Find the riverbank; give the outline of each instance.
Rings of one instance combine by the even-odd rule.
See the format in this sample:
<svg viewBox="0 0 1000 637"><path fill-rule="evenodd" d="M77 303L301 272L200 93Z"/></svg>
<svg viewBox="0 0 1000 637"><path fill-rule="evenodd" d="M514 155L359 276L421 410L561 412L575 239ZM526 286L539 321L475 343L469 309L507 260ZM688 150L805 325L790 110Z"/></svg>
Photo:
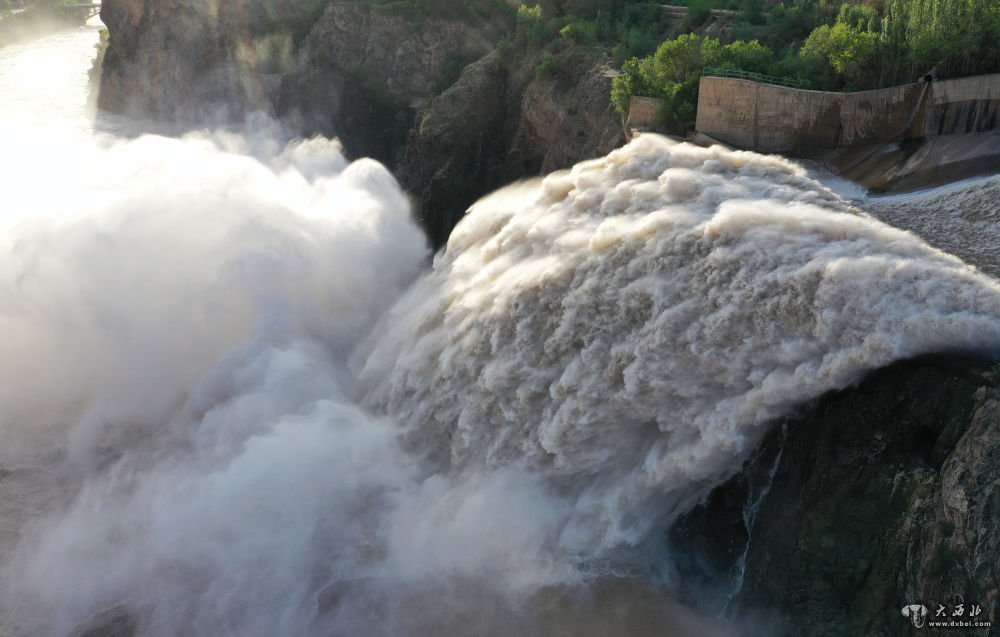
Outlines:
<svg viewBox="0 0 1000 637"><path fill-rule="evenodd" d="M0 18L0 48L29 40L65 29L80 26L87 21L81 15L49 7L34 6Z"/></svg>

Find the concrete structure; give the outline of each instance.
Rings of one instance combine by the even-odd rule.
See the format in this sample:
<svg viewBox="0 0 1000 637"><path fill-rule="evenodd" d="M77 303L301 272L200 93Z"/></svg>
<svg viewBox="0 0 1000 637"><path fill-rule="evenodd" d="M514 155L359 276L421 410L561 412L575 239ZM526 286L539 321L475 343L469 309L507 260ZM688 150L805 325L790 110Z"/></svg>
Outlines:
<svg viewBox="0 0 1000 637"><path fill-rule="evenodd" d="M977 76L933 83L932 107L924 121L924 132L928 135L934 135L979 132L1000 129L1000 75Z"/></svg>
<svg viewBox="0 0 1000 637"><path fill-rule="evenodd" d="M911 84L876 90L851 93L837 93L794 89L733 78L701 77L696 130L733 146L760 151L807 155L826 149L862 146L930 136L993 130L1000 128L1000 74L936 82Z"/></svg>
<svg viewBox="0 0 1000 637"><path fill-rule="evenodd" d="M631 96L629 111L625 125L629 138L638 132L654 130L661 110L665 103L663 99L637 96Z"/></svg>

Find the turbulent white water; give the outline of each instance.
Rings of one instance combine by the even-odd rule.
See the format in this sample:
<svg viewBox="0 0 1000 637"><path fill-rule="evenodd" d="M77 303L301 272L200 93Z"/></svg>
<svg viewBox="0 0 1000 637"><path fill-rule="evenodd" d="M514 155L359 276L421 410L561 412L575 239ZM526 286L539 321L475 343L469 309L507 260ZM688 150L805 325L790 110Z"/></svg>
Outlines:
<svg viewBox="0 0 1000 637"><path fill-rule="evenodd" d="M207 133L176 139L149 136L127 141L41 127L7 96L21 90L12 71L32 49L0 59L3 202L0 229L0 634L67 634L102 611L120 608L148 635L725 634L727 628L678 609L655 586L657 531L740 466L775 417L895 359L946 348L994 352L1000 343L1000 285L960 261L853 210L792 163L759 155L698 148L648 135L608 156L541 180L506 189L478 203L428 270L426 243L393 176L373 161L346 162L333 141L280 144L274 136Z"/></svg>
<svg viewBox="0 0 1000 637"><path fill-rule="evenodd" d="M915 193L871 198L864 202L865 209L881 220L913 232L935 246L959 257L996 278L1000 279L1000 199L1000 175L964 181L951 185Z"/></svg>
<svg viewBox="0 0 1000 637"><path fill-rule="evenodd" d="M514 464L550 477L574 505L560 528L559 546L587 555L642 541L653 525L685 509L736 468L759 441L765 425L808 399L857 380L863 372L922 352L961 349L986 352L1000 343L1000 286L953 257L933 249L913 236L853 212L791 162L774 157L680 144L645 135L622 150L531 185L513 187L478 203L458 228L432 273L411 289L376 336L362 377L375 385L371 401L403 422L419 442L446 448L451 472Z"/></svg>

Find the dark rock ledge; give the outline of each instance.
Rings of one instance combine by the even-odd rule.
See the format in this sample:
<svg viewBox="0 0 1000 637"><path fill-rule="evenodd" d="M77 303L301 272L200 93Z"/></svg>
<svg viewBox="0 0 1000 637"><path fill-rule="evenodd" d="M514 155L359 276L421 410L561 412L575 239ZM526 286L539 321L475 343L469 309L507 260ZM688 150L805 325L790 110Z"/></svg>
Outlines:
<svg viewBox="0 0 1000 637"><path fill-rule="evenodd" d="M907 604L925 605L932 620L942 604L949 619L959 603L964 605L966 620L974 605L982 608L978 619L997 626L1000 619L1000 398L997 369L990 361L951 356L933 356L902 362L876 372L855 387L827 395L789 420L766 440L742 473L714 492L703 505L687 515L670 533L687 602L708 613L722 612L745 625L747 635L809 635L813 636L912 635L915 629L900 611ZM964 628L962 635L996 635L987 628ZM925 627L920 634L946 634L947 630Z"/></svg>

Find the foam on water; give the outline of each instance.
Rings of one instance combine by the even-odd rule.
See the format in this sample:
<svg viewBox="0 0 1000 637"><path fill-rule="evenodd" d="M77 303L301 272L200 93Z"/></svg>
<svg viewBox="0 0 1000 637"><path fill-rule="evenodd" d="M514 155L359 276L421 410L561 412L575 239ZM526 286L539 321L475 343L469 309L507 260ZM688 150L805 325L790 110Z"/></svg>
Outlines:
<svg viewBox="0 0 1000 637"><path fill-rule="evenodd" d="M992 176L967 180L946 186L913 193L869 198L860 203L870 213L884 222L913 232L934 246L959 257L995 278L1000 278L1000 176Z"/></svg>
<svg viewBox="0 0 1000 637"><path fill-rule="evenodd" d="M1000 340L1000 286L956 258L931 248L914 236L861 215L809 178L795 163L751 153L701 148L645 134L627 147L542 180L504 190L478 203L453 234L447 250L374 335L362 376L374 386L367 403L404 423L416 448L445 449L437 461L454 473L510 464L547 477L574 505L560 531L559 546L587 556L642 541L656 524L666 523L739 467L773 419L827 391L851 384L867 371L919 353L946 350L994 351Z"/></svg>

